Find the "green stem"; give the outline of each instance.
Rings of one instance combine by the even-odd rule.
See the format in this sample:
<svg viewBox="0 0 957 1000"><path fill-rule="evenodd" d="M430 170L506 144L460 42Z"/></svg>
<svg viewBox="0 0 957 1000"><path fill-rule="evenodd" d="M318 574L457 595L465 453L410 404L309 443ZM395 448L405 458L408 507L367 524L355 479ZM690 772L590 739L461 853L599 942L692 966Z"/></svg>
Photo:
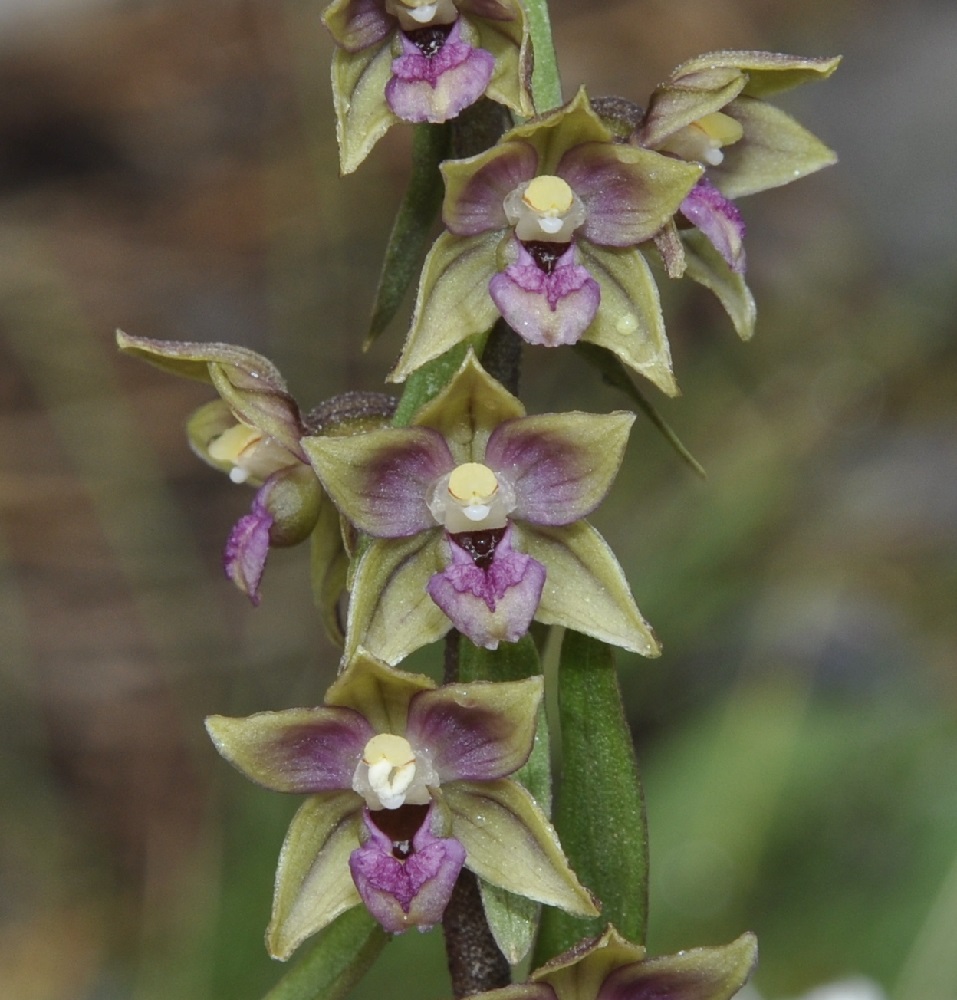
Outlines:
<svg viewBox="0 0 957 1000"><path fill-rule="evenodd" d="M550 22L547 0L526 0L525 6L532 43L534 58L532 77L532 95L536 113L541 114L560 106L563 102L560 79Z"/></svg>

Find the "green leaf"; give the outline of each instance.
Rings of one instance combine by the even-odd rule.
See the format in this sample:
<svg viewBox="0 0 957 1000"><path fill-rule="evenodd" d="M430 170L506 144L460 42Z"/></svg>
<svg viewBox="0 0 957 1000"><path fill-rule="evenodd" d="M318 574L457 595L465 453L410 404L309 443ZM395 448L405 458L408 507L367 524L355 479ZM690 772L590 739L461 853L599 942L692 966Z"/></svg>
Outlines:
<svg viewBox="0 0 957 1000"><path fill-rule="evenodd" d="M438 165L449 156L451 130L447 125L420 124L414 128L412 150L412 170L410 182L396 216L386 251L369 328L364 345L366 350L383 331L395 315L407 291L418 273L429 233L442 201L444 188Z"/></svg>
<svg viewBox="0 0 957 1000"><path fill-rule="evenodd" d="M388 940L388 936L363 907L357 907L341 915L320 934L305 954L266 995L262 1000L342 1000L367 971Z"/></svg>
<svg viewBox="0 0 957 1000"><path fill-rule="evenodd" d="M641 412L646 416L686 464L698 475L705 479L706 474L703 468L677 436L658 411L645 397L634 383L620 358L606 349L594 344L580 342L574 346L574 350L599 372L604 382L625 394L637 408Z"/></svg>
<svg viewBox="0 0 957 1000"><path fill-rule="evenodd" d="M612 924L627 940L643 945L647 919L648 861L647 830L640 779L631 736L622 707L612 650L601 642L571 631L564 638L559 669L558 694L563 766L554 822L572 867L580 879L602 902L602 917L584 921L549 907L543 914L534 964L539 966L584 937L600 934L605 924Z"/></svg>
<svg viewBox="0 0 957 1000"><path fill-rule="evenodd" d="M525 5L533 53L532 91L536 114L543 114L562 104L561 82L551 30L547 0L526 0Z"/></svg>

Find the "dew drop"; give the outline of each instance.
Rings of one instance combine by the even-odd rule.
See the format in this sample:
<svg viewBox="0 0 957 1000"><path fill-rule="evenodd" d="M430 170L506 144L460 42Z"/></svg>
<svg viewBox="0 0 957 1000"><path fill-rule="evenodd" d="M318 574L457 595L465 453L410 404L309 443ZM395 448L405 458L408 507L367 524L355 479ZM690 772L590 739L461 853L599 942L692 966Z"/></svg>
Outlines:
<svg viewBox="0 0 957 1000"><path fill-rule="evenodd" d="M619 333L624 334L634 333L638 327L638 318L633 314L625 314L617 319L616 324L616 328Z"/></svg>

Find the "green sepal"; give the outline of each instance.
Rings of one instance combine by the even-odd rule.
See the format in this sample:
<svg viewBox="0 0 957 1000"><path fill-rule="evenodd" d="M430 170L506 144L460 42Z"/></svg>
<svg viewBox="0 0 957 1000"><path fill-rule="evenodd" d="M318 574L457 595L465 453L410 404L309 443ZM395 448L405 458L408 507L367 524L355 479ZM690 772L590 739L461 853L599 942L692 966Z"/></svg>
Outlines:
<svg viewBox="0 0 957 1000"><path fill-rule="evenodd" d="M744 89L748 78L735 67L708 66L686 72L680 66L666 82L656 88L652 95L649 109L640 133L642 143L653 148L682 128L710 113L721 110Z"/></svg>
<svg viewBox="0 0 957 1000"><path fill-rule="evenodd" d="M389 381L402 382L415 370L470 337L489 331L499 313L488 291L488 282L497 271L496 252L503 235L499 230L466 237L458 237L446 231L437 238L423 265L411 327L398 362L388 377Z"/></svg>
<svg viewBox="0 0 957 1000"><path fill-rule="evenodd" d="M680 457L696 474L704 478L706 474L703 468L677 436L658 411L646 398L634 383L626 368L619 358L606 349L586 342L581 342L572 348L594 368L598 371L605 383L622 392L648 419Z"/></svg>
<svg viewBox="0 0 957 1000"><path fill-rule="evenodd" d="M498 946L511 965L516 965L529 951L534 941L541 910L540 903L492 884L480 878L478 882L486 918ZM462 681L485 680L500 682L520 679L541 674L541 667L537 649L531 635L526 635L516 643L501 644L497 650L487 650L476 646L464 637L459 640L459 675ZM533 747L527 763L511 776L527 789L547 816L551 813L551 776L549 738L544 705L540 705Z"/></svg>
<svg viewBox="0 0 957 1000"><path fill-rule="evenodd" d="M456 371L460 368L473 341L466 341L456 345L441 356L426 363L411 374L405 383L393 421L393 425L399 427L409 426L422 406L437 396L448 383Z"/></svg>
<svg viewBox="0 0 957 1000"><path fill-rule="evenodd" d="M708 174L726 197L733 199L789 183L836 162L836 154L788 114L773 106L752 98L740 97L726 107L724 113L737 120L744 128L744 139L726 148L725 161Z"/></svg>
<svg viewBox="0 0 957 1000"><path fill-rule="evenodd" d="M348 661L361 643L373 656L391 664L398 663L416 649L442 638L451 629L451 622L427 593L426 586L431 576L444 568L440 550L443 534L438 530L404 539L379 539L371 542L361 556L353 577L347 627L347 642L343 661Z"/></svg>
<svg viewBox="0 0 957 1000"><path fill-rule="evenodd" d="M842 57L808 57L761 51L727 50L707 53L687 61L675 69L671 77L682 77L688 74L722 68L735 69L747 74L747 82L744 93L750 96L763 97L779 93L805 83L828 78L836 69Z"/></svg>
<svg viewBox="0 0 957 1000"><path fill-rule="evenodd" d="M647 378L668 395L675 396L678 391L672 370L671 356L656 283L644 256L638 248L619 248L599 247L583 241L577 244L582 264L599 284L601 291L601 303L595 318L582 337L582 342L597 344L616 355L630 368Z"/></svg>
<svg viewBox="0 0 957 1000"><path fill-rule="evenodd" d="M467 851L466 866L481 878L510 891L582 915L593 916L599 913L588 891L583 888L568 865L555 832L547 818L526 789L513 780L501 779L487 782L458 781L440 789L441 799L453 814L455 835Z"/></svg>
<svg viewBox="0 0 957 1000"><path fill-rule="evenodd" d="M495 58L495 68L484 95L496 102L506 106L519 116L527 117L534 113L530 85L532 54L524 4L516 1L508 4L514 17L509 20L486 18L468 19L470 27L477 32L477 46L489 52Z"/></svg>
<svg viewBox="0 0 957 1000"><path fill-rule="evenodd" d="M367 349L392 320L420 268L420 261L432 226L442 202L443 190L439 164L449 156L451 129L448 124L421 124L414 127L412 146L412 168L410 182L396 216L385 255L368 332L363 347Z"/></svg>
<svg viewBox="0 0 957 1000"><path fill-rule="evenodd" d="M535 964L541 964L583 938L599 934L605 923L612 923L626 939L640 945L644 943L647 921L648 877L648 837L640 779L631 735L622 706L612 650L607 645L575 632L566 632L562 646L558 679L558 697L563 765L554 819L570 862L581 879L602 902L602 919L584 922L552 908L543 914Z"/></svg>
<svg viewBox="0 0 957 1000"><path fill-rule="evenodd" d="M363 907L357 907L341 915L321 932L299 960L265 996L262 1000L343 1000L369 969L390 938Z"/></svg>
<svg viewBox="0 0 957 1000"><path fill-rule="evenodd" d="M598 532L585 520L570 525L552 528L524 523L519 526L522 550L549 568L540 604L535 619L547 625L563 625L647 657L659 656L661 650L653 632L638 610L623 572L610 548Z"/></svg>
<svg viewBox="0 0 957 1000"><path fill-rule="evenodd" d="M686 264L685 275L712 292L719 301L730 319L738 336L746 342L753 336L756 320L756 306L754 298L742 275L732 271L726 261L703 234L696 230L687 230L682 232Z"/></svg>
<svg viewBox="0 0 957 1000"><path fill-rule="evenodd" d="M340 614L340 601L347 584L349 557L343 545L341 517L331 499L322 493L316 523L311 535L310 560L310 574L314 602L318 610L327 636L332 643L342 648L345 640Z"/></svg>
<svg viewBox="0 0 957 1000"><path fill-rule="evenodd" d="M189 417L186 428L187 436L191 450L200 458L209 465L228 475L234 464L231 460L217 460L209 454L209 444L236 424L236 419L229 407L222 399L215 399L201 406ZM261 485L261 481L253 477L249 482L253 485Z"/></svg>
<svg viewBox="0 0 957 1000"><path fill-rule="evenodd" d="M359 845L357 826L362 804L355 792L350 790L320 793L307 798L292 820L279 857L271 919L266 934L267 949L273 958L287 960L302 941L321 930L342 913L362 902L349 871L348 857Z"/></svg>
<svg viewBox="0 0 957 1000"><path fill-rule="evenodd" d="M331 78L337 124L337 134L340 156L340 171L344 176L355 171L389 127L399 120L389 107L384 97L385 88L392 74L392 35L375 44L352 54L337 46L332 58Z"/></svg>
<svg viewBox="0 0 957 1000"><path fill-rule="evenodd" d="M413 697L422 692L434 690L436 684L426 676L392 668L374 658L363 648L346 665L342 673L326 692L325 705L348 708L363 716L377 732L403 734L406 729L409 706Z"/></svg>

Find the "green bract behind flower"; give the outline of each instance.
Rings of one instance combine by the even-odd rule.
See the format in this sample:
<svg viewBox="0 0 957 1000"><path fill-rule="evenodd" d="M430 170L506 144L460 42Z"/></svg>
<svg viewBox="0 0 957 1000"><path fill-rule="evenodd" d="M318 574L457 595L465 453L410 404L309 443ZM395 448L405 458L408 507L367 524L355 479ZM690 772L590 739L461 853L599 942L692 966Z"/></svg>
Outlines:
<svg viewBox="0 0 957 1000"><path fill-rule="evenodd" d="M373 539L361 556L351 585L346 656L361 644L388 663L397 663L411 652L457 628L477 645L490 648L522 638L532 620L561 624L644 655L658 655L658 643L637 608L621 569L602 537L584 519L604 498L620 465L633 415L621 412L599 415L579 412L526 416L520 402L487 374L471 353L450 383L406 428L383 429L348 441L307 436L302 442L320 479L346 519Z"/></svg>
<svg viewBox="0 0 957 1000"><path fill-rule="evenodd" d="M656 285L639 248L669 221L701 174L702 167L618 141L592 110L583 89L566 107L510 130L494 148L471 158L443 163L446 191L442 217L447 228L430 251L423 269L412 324L402 355L391 377L396 381L470 336L487 330L500 314L527 343L552 347L584 341L602 345L671 395L676 391Z"/></svg>

